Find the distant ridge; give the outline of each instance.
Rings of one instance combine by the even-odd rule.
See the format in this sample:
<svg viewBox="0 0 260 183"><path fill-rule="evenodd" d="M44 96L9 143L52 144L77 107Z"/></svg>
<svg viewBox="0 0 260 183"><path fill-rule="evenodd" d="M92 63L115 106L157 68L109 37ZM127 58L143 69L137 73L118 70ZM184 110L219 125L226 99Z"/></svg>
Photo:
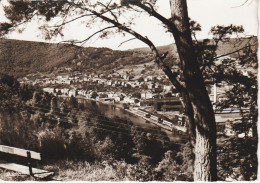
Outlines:
<svg viewBox="0 0 260 183"><path fill-rule="evenodd" d="M140 48L124 51L118 51L107 48L96 48L90 47L86 48L68 44L60 44L37 42L6 39L0 39L0 72L18 77L23 76L29 73L54 71L53 70L60 67L66 67L68 66L75 70L94 72L100 72L107 70L120 69L127 65L133 65L150 62L154 59L149 49L150 48ZM257 37L255 37L250 40L247 38L242 39L238 44L236 39L232 39L228 42L222 43L217 51L217 55L222 55L243 47L250 43L251 44L257 44ZM166 58L168 62L177 59L177 50L175 44L171 44L169 45L157 47L161 53L168 51L170 56ZM232 46L236 44L236 48Z"/></svg>
<svg viewBox="0 0 260 183"><path fill-rule="evenodd" d="M257 41L258 41L256 36L255 36L248 38L249 37L239 38L241 39L233 38L232 38L228 41L219 43L219 48L217 51L217 55L223 55L234 51L241 48L245 47L247 44L256 45L255 47L254 45L254 49L257 49ZM170 45L158 46L157 49L161 52L165 52L167 51L172 54L177 54L177 49L175 44L168 44ZM150 52L150 48L148 47L143 47L141 48L129 49L129 51L146 52ZM212 42L213 42L213 40L209 40ZM201 41L203 40L198 40Z"/></svg>
<svg viewBox="0 0 260 183"><path fill-rule="evenodd" d="M16 40L6 39L0 39L0 73L3 73L15 76L17 77L25 75L29 73L38 72L42 72L51 71L56 68L64 66L69 66L74 69L89 70L104 70L117 68L117 67L129 64L139 63L147 61L146 54L145 56L141 54L135 55L133 51L115 51L108 48L96 48L90 47L86 48L72 45L68 44L60 44L37 42Z"/></svg>
<svg viewBox="0 0 260 183"><path fill-rule="evenodd" d="M78 48L75 46L69 46L62 44L53 44L38 42L26 41L16 40L2 39L0 42L0 71L8 74L18 76L22 75L26 73L49 70L66 62L69 60L73 59Z"/></svg>

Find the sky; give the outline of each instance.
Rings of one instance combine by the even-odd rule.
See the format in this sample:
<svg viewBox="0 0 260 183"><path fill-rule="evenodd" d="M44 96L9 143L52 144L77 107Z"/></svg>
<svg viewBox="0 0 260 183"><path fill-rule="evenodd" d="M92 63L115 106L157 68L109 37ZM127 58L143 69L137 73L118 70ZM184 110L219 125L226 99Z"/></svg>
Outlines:
<svg viewBox="0 0 260 183"><path fill-rule="evenodd" d="M232 24L237 25L243 25L247 35L257 35L258 29L258 19L257 15L258 9L258 1L256 0L187 0L189 17L201 24L202 30L197 36L200 39L210 37L209 32L211 27L217 25L228 25ZM160 22L153 18L148 16L141 16L136 19L133 29L152 40L156 46L160 46L170 44L174 42L174 40L170 34L166 33L160 24ZM114 35L106 39L99 39L97 35L87 42L84 46L101 47L108 47L114 49L122 49L120 50L132 49L138 47L145 47L146 45L137 40L130 41L123 44L122 46L118 47L122 42L131 38L133 38L129 35L123 36ZM96 31L98 27L93 27L93 29L86 29L79 20L69 25L64 32L64 39L58 38L46 42L59 42L65 40L69 40L73 39L78 40L82 40ZM8 38L13 39L36 41L45 41L41 33L38 29L38 24L34 22L27 25L22 33L15 32L9 35ZM159 0L156 4L158 7L158 12L168 18L170 17L169 0ZM4 21L2 6L0 4L0 22Z"/></svg>

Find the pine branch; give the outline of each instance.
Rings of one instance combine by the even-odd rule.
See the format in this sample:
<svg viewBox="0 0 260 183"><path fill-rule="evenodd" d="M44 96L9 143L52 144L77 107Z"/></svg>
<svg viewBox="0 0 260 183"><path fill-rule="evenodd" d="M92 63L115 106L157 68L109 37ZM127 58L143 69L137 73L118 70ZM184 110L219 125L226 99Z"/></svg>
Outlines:
<svg viewBox="0 0 260 183"><path fill-rule="evenodd" d="M129 39L120 43L118 47L119 47L125 43L135 39L137 38L132 38L130 39Z"/></svg>
<svg viewBox="0 0 260 183"><path fill-rule="evenodd" d="M153 45L152 41L138 33L132 29L104 15L92 9L85 7L78 6L78 9L79 8L84 10L90 12L101 19L114 25L113 27L117 27L119 29L128 33L132 35L137 39L143 42L148 45L152 52L155 58L155 61L159 66L165 73L169 78L172 83L176 88L179 92L183 92L185 89L185 87L178 81L176 77L171 70L167 65L163 63L163 61L166 57L168 53L165 53L165 55L161 56L158 51L154 44ZM97 32L100 32L104 30L101 30ZM75 5L77 6L78 5L74 4ZM145 7L149 8L146 6L145 6ZM84 41L83 39L82 43Z"/></svg>
<svg viewBox="0 0 260 183"><path fill-rule="evenodd" d="M92 16L95 14L86 14L81 16L80 16L70 20L66 22L64 22L61 24L53 26L48 26L49 28L54 27L59 27L65 25L74 21L81 18L88 16Z"/></svg>
<svg viewBox="0 0 260 183"><path fill-rule="evenodd" d="M84 43L90 39L97 34L102 32L108 29L115 28L117 27L115 26L110 26L105 28L104 28L94 33L90 36L87 38L81 41L62 41L65 42L69 42L74 44L77 43Z"/></svg>
<svg viewBox="0 0 260 183"><path fill-rule="evenodd" d="M170 31L175 32L176 32L176 30L175 26L171 21L160 14L154 10L153 6L150 3L146 2L144 3L146 4L142 4L141 2L134 2L130 4L137 6L142 9L148 13L152 16L156 18L166 25ZM148 6L144 5L147 4L148 4Z"/></svg>
<svg viewBox="0 0 260 183"><path fill-rule="evenodd" d="M104 4L100 2L98 2L96 3L106 8L107 11L111 13L110 14L114 17L115 21L119 22L118 21L118 20L117 16L113 13L111 9L108 8L109 4L107 6ZM111 4L111 1L110 2Z"/></svg>
<svg viewBox="0 0 260 183"><path fill-rule="evenodd" d="M235 51L227 53L228 54L224 54L213 58L212 60L214 60L218 58L219 58L230 55L234 53L236 53L244 49L249 47L258 45L259 44L255 44L251 45L248 45Z"/></svg>
<svg viewBox="0 0 260 183"><path fill-rule="evenodd" d="M236 6L230 8L237 8L245 5L248 1L249 0L246 0L243 4Z"/></svg>

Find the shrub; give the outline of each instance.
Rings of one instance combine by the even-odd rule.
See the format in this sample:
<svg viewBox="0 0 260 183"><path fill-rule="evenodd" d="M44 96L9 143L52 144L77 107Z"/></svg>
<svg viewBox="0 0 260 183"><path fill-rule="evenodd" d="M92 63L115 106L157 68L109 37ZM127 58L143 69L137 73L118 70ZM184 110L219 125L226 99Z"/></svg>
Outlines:
<svg viewBox="0 0 260 183"><path fill-rule="evenodd" d="M39 136L40 151L45 159L46 160L57 160L62 159L66 157L66 145L64 137L58 132L53 130L47 130L47 129L39 133L38 138Z"/></svg>
<svg viewBox="0 0 260 183"><path fill-rule="evenodd" d="M156 179L162 180L165 181L188 181L186 180L192 181L192 176L189 174L184 170L183 169L183 165L178 164L174 158L173 156L173 152L171 151L167 151L165 154L164 158L158 165L155 169L156 173Z"/></svg>

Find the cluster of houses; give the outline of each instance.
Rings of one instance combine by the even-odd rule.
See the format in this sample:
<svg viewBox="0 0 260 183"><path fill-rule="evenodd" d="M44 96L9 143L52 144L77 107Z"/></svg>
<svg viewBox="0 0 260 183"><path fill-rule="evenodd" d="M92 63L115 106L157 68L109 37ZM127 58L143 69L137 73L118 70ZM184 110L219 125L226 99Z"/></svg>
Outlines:
<svg viewBox="0 0 260 183"><path fill-rule="evenodd" d="M20 78L18 82L33 85L37 84L42 86L44 91L56 95L67 97L71 97L71 96L88 99L95 98L96 100L117 102L129 104L135 106L140 106L141 101L152 99L157 95L155 91L156 89L160 89L160 94L172 93L173 97L180 97L173 92L173 87L166 78L165 76L161 76L141 75L139 79L132 79L131 75L127 73L119 73L115 72L111 74L94 74L96 73L83 74L78 71L73 71L66 69L70 72L61 72L56 74L52 74L46 75L41 74L41 77L37 77L36 74L31 74L26 77ZM211 100L213 104L222 100L225 98L225 92L233 86L228 86L227 83L222 82L217 84L211 84L209 94ZM98 92L90 89L79 89L83 85L88 83L96 85L100 85L111 89L111 90L99 91ZM141 91L139 97L130 94L126 94L119 90L121 88L135 88ZM225 125L225 131L226 135L231 136L236 134L234 129L232 129L232 125ZM222 121L221 116L216 114L216 119L223 124L226 119ZM240 69L244 76L248 75L247 70ZM161 105L163 109L167 110L167 106ZM225 61L224 58L218 65ZM112 91L112 88L116 89Z"/></svg>
<svg viewBox="0 0 260 183"><path fill-rule="evenodd" d="M78 71L75 71L71 74L60 74L56 76L54 76L48 77L44 76L40 78L39 77L35 79L30 79L30 76L24 77L20 79L19 78L20 83L30 84L33 85L37 84L46 87L53 85L57 85L58 84L71 87L78 84L90 83L94 83L105 86L117 88L115 87L127 87L143 89L150 90L160 88L165 92L170 92L173 88L171 84L165 85L161 85L160 82L161 81L165 82L166 78L160 76L156 77L157 81L157 82L153 81L154 77L152 76L147 76L143 78L141 79L143 80L131 80L129 75L127 74L123 74L115 73L107 75L101 74L82 74Z"/></svg>
<svg viewBox="0 0 260 183"><path fill-rule="evenodd" d="M81 98L89 99L94 98L97 100L104 101L108 101L124 103L131 105L138 106L140 106L140 100L150 99L154 98L154 94L151 92L144 91L140 93L141 98L134 96L129 96L121 92L111 92L113 91L105 92L98 92L90 90L76 89L62 88L44 87L43 90L45 92L51 93L57 96L57 95L61 97L72 97L70 96ZM96 93L95 95L93 94Z"/></svg>

